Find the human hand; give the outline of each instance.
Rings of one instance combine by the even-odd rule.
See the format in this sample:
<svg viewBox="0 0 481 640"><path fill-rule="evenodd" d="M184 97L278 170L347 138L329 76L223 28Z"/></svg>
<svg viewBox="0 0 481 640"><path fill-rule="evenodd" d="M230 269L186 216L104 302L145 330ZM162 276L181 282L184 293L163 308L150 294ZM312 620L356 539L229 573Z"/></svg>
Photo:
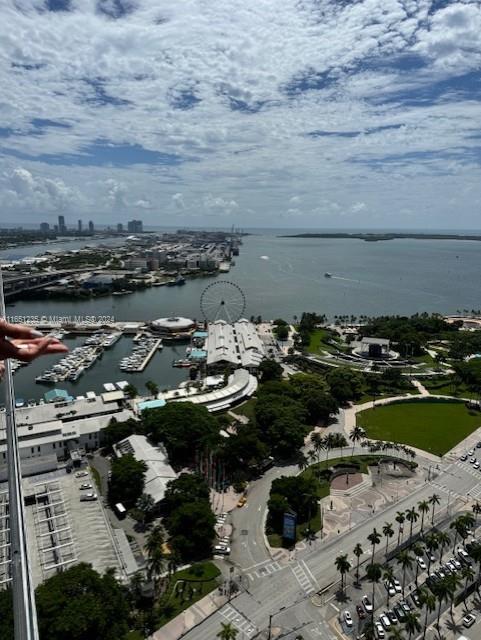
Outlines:
<svg viewBox="0 0 481 640"><path fill-rule="evenodd" d="M43 337L41 333L35 329L22 325L8 323L4 320L0 320L0 360L8 358L14 358L25 362L29 362L41 355L57 354L66 353L69 349L57 339L49 336Z"/></svg>

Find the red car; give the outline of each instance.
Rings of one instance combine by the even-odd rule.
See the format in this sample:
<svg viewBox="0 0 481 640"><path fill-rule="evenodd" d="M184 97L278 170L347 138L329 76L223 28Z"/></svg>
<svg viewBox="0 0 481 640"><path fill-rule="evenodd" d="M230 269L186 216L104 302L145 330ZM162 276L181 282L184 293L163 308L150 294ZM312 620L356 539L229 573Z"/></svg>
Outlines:
<svg viewBox="0 0 481 640"><path fill-rule="evenodd" d="M366 613L364 609L360 604L356 605L356 610L358 615L360 619L365 619L366 617Z"/></svg>

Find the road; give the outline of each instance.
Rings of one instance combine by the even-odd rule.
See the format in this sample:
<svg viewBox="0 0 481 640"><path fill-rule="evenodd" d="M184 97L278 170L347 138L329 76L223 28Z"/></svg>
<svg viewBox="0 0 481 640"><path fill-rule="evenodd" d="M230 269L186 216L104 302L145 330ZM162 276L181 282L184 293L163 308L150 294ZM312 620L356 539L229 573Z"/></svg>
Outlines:
<svg viewBox="0 0 481 640"><path fill-rule="evenodd" d="M397 511L405 510L437 492L442 502L436 509L438 518L444 517L447 511L466 503L470 497L477 499L481 496L481 474L466 463L457 461L443 463L436 479L420 486L406 497L390 505L345 533L326 540L317 539L309 546L304 544L290 561L281 561L271 557L265 546L263 533L266 503L272 480L281 475L293 475L299 471L295 466L271 469L260 481L255 483L248 497L248 506L235 511L231 518L236 532L231 559L236 569L234 573L244 589L233 600L185 636L194 640L213 640L223 623L229 621L239 630L238 640L248 640L254 636L265 637L270 615L274 616L272 620L273 627L279 626L287 638L296 636L296 629L301 629L304 640L335 640L335 633L325 620L336 615L330 603L334 597L335 588L328 586L339 579L333 560L342 553L347 553L353 562L352 550L358 541L368 550L367 537L375 526L379 532L386 521L393 522ZM325 602L318 608L311 601L313 594L327 587ZM431 465L433 461L417 460L420 464ZM371 557L368 551L361 560Z"/></svg>

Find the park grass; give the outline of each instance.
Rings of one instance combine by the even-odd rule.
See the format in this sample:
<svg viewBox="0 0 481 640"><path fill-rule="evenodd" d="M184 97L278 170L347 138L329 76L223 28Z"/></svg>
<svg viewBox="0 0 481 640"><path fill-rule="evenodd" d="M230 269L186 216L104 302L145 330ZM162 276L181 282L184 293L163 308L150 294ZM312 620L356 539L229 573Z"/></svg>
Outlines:
<svg viewBox="0 0 481 640"><path fill-rule="evenodd" d="M218 578L220 574L220 570L211 562L203 562L195 564L188 568L176 572L171 576L167 590L161 597L159 603L159 615L156 623L161 626L167 623L196 602L215 589L219 584ZM192 588L191 592L187 587Z"/></svg>
<svg viewBox="0 0 481 640"><path fill-rule="evenodd" d="M309 344L306 349L308 353L320 354L325 351L332 353L336 352L336 348L328 343L329 338L333 337L333 333L324 329L317 329L311 332Z"/></svg>
<svg viewBox="0 0 481 640"><path fill-rule="evenodd" d="M468 410L462 402L433 402L423 401L421 402L401 402L365 410L357 414L357 424L365 429L368 438L401 443L422 449L436 455L442 456L481 425L481 413Z"/></svg>
<svg viewBox="0 0 481 640"><path fill-rule="evenodd" d="M462 398L476 399L477 401L479 395L463 383L454 386L446 377L439 379L435 379L421 380L421 382L430 393L434 395L444 395Z"/></svg>
<svg viewBox="0 0 481 640"><path fill-rule="evenodd" d="M253 421L255 416L254 415L254 411L256 402L257 402L256 398L251 398L243 403L237 406L232 408L232 412L236 414L242 415L246 417L251 421Z"/></svg>
<svg viewBox="0 0 481 640"><path fill-rule="evenodd" d="M90 469L90 470L92 474L98 491L102 494L102 490L101 487L102 487L100 474L98 470L93 466L91 464Z"/></svg>

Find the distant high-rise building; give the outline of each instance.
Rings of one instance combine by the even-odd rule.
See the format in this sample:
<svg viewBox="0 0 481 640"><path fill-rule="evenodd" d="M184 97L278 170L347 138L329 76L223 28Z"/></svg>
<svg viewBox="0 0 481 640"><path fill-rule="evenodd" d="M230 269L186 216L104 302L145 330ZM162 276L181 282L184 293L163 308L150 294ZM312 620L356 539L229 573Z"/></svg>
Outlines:
<svg viewBox="0 0 481 640"><path fill-rule="evenodd" d="M63 215L59 215L58 218L58 229L59 233L64 233L66 230L65 219Z"/></svg>
<svg viewBox="0 0 481 640"><path fill-rule="evenodd" d="M79 219L78 222L78 232L81 233L82 231L82 220Z"/></svg>
<svg viewBox="0 0 481 640"><path fill-rule="evenodd" d="M127 226L128 232L133 233L142 233L143 231L143 224L141 220L130 220L132 221L128 221Z"/></svg>
<svg viewBox="0 0 481 640"><path fill-rule="evenodd" d="M50 227L49 223L43 222L40 225L40 231L44 233L45 233L49 232L50 228Z"/></svg>
<svg viewBox="0 0 481 640"><path fill-rule="evenodd" d="M88 226L89 232L92 233L94 232L94 225L93 221L89 221Z"/></svg>
<svg viewBox="0 0 481 640"><path fill-rule="evenodd" d="M117 232L121 233L122 231L123 233L123 225L122 223L118 223L117 226Z"/></svg>

